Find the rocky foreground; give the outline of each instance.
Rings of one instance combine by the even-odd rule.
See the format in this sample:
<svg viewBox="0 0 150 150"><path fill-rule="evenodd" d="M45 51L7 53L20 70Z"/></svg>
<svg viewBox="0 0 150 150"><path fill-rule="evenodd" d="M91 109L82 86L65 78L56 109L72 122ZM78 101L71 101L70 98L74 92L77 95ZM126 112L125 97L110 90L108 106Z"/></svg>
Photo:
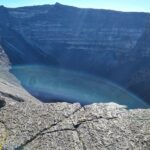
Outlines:
<svg viewBox="0 0 150 150"><path fill-rule="evenodd" d="M118 105L113 103L103 104L94 104L82 107L79 103L72 104L64 103L60 103L46 104L42 103L30 95L18 84L14 84L7 81L3 79L0 79L0 144L2 144L4 149L9 150L23 150L21 149L30 150L122 150L150 150L150 109L144 110L140 109L132 110L128 110L123 106Z"/></svg>

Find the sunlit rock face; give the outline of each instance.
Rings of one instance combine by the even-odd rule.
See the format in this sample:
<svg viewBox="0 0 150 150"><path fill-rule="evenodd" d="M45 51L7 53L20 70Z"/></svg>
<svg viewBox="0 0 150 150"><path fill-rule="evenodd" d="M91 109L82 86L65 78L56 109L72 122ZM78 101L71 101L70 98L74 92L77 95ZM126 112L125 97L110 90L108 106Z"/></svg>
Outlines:
<svg viewBox="0 0 150 150"><path fill-rule="evenodd" d="M57 4L53 5L49 5L18 8L12 9L0 8L5 15L0 21L2 37L2 41L1 43L10 59L13 65L38 64L49 65L63 69L70 70L77 72L81 72L104 78L109 81L113 82L141 98L150 103L150 95L148 91L150 90L150 78L149 74L150 64L149 60L150 56L149 43L149 34L146 34L149 27L150 14L146 13L128 13L105 10L83 9ZM7 26L2 25L5 20Z"/></svg>
<svg viewBox="0 0 150 150"><path fill-rule="evenodd" d="M9 67L10 63L9 59L4 50L2 46L0 44L0 66L3 67Z"/></svg>

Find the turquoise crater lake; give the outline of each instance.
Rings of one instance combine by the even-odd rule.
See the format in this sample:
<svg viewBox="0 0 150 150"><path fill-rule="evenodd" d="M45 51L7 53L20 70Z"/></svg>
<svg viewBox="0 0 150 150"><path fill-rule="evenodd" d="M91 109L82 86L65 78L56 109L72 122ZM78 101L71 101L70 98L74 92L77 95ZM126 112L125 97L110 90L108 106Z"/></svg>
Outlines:
<svg viewBox="0 0 150 150"><path fill-rule="evenodd" d="M103 103L111 102L115 102L119 104L125 105L129 108L147 108L148 104L141 99L119 86L102 78L93 76L88 74L67 70L62 69L49 66L33 65L25 65L21 66L13 66L11 70L11 71L20 81L23 86L34 96L40 99L41 101L46 102L68 102L70 103L79 102L83 105L102 102Z"/></svg>

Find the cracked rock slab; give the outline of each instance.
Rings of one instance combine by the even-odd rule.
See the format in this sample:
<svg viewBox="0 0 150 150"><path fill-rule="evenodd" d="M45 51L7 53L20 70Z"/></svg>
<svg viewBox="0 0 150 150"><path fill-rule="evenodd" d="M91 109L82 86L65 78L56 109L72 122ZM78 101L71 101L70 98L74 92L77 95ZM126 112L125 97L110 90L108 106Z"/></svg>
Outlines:
<svg viewBox="0 0 150 150"><path fill-rule="evenodd" d="M44 135L37 138L35 138L37 139L25 147L23 148L26 150L34 149L32 150L42 149L49 150L47 149L66 150L82 150L83 148L82 143L81 143L79 138L77 132L73 130L59 130L61 131L57 130L59 131L56 130L55 132L51 132L44 134ZM40 140L40 144L39 142ZM50 140L47 140L48 139Z"/></svg>
<svg viewBox="0 0 150 150"><path fill-rule="evenodd" d="M8 137L6 141L7 148L8 148L15 147L13 148L21 147L32 141L39 135L46 130L47 130L72 114L80 107L78 104L71 105L66 103L60 104L59 103L55 105L53 103L52 105L25 103L21 103L13 105L7 105L3 108L1 109L0 114L1 121L3 121L8 130Z"/></svg>
<svg viewBox="0 0 150 150"><path fill-rule="evenodd" d="M94 108L96 104L88 106L81 108L73 114L54 125L48 129L43 131L34 138L34 140L28 142L22 147L18 147L27 150L34 149L43 149L47 150L50 149L71 150L69 149L78 150L108 150L117 150L115 149L130 150L134 149L137 150L149 150L150 146L150 121L149 117L150 113L150 110L132 110L128 111L123 107L116 104L109 103L111 104L97 104L97 108L100 112L96 114L92 110L86 108ZM76 118L76 122L73 122L75 118Z"/></svg>

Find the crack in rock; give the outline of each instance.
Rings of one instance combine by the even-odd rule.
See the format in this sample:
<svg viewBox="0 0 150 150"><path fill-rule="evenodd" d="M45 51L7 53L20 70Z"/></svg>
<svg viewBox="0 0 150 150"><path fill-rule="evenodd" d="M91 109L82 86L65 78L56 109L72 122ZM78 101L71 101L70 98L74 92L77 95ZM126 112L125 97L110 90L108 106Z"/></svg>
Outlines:
<svg viewBox="0 0 150 150"><path fill-rule="evenodd" d="M6 104L6 100L5 102L4 98L0 97L0 108L4 107Z"/></svg>
<svg viewBox="0 0 150 150"><path fill-rule="evenodd" d="M17 150L21 150L26 146L33 141L38 137L48 132L45 132L53 127L57 126L57 125L67 119L71 116L75 114L76 112L81 111L79 110L83 108L81 107L77 109L72 113L64 119L63 120L56 122L58 123L53 124L49 127L45 128L44 129L40 131L31 138L30 139L26 141L22 144L16 148L14 149Z"/></svg>
<svg viewBox="0 0 150 150"><path fill-rule="evenodd" d="M9 93L7 93L0 91L0 94L5 97L10 98L18 102L24 102L24 99L21 98L17 96L13 95Z"/></svg>

